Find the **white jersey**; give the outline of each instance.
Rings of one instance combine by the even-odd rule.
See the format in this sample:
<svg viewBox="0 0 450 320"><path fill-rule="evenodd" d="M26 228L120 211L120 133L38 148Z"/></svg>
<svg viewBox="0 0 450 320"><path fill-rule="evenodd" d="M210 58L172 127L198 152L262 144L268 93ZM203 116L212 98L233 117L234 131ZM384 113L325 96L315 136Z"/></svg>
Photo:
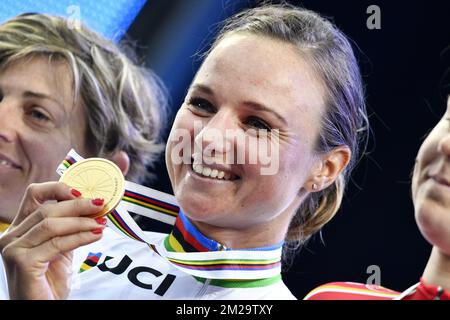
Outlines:
<svg viewBox="0 0 450 320"><path fill-rule="evenodd" d="M281 279L270 284L264 284L264 281L253 281L239 287L239 283L230 284L231 288L225 287L213 280L197 279L189 274L180 271L164 258L155 253L145 244L126 238L106 227L102 239L92 244L81 247L74 251L73 266L72 289L68 298L72 299L83 300L95 299L99 300L120 299L146 300L169 299L234 299L238 300L251 299L277 299L290 300L295 298ZM2 260L0 260L0 301L9 299L7 282ZM157 241L161 241L168 235L160 233L146 233Z"/></svg>
<svg viewBox="0 0 450 320"><path fill-rule="evenodd" d="M4 268L3 259L0 259L0 300L5 300L9 299L8 285ZM0 236L4 233L0 232Z"/></svg>
<svg viewBox="0 0 450 320"><path fill-rule="evenodd" d="M106 228L102 239L96 243L83 247L75 251L74 260L74 266L81 271L74 275L69 299L128 299L139 300L178 299L233 299L240 300L277 299L290 300L295 298L279 277L275 280L225 281L195 277L177 268L165 258L156 253L147 245L120 235ZM161 243L169 235L155 232L147 232L153 243Z"/></svg>
<svg viewBox="0 0 450 320"><path fill-rule="evenodd" d="M280 276L270 279L238 281L227 281L197 277L183 271L151 249L147 244L131 239L108 228L105 228L101 240L74 250L72 285L68 299L87 300L92 299L101 300L120 299L141 300L174 299L243 300L276 299L289 300L296 299L283 282ZM2 259L0 259L0 300L9 299L7 280ZM162 242L168 237L167 233L145 232L151 242L162 246Z"/></svg>

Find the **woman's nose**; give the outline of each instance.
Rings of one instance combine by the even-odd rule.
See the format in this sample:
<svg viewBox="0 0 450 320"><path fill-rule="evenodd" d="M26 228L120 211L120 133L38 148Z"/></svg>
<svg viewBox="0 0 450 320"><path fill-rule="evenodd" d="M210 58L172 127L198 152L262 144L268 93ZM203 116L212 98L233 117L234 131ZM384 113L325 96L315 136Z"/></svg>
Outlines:
<svg viewBox="0 0 450 320"><path fill-rule="evenodd" d="M17 135L17 131L20 126L19 119L17 115L17 111L15 107L9 102L4 99L0 102L0 142L12 142L16 139Z"/></svg>
<svg viewBox="0 0 450 320"><path fill-rule="evenodd" d="M219 112L207 122L196 136L195 141L196 148L201 148L201 150L196 150L196 152L213 157L217 155L230 153L234 145L234 141L235 131L238 130L236 124L235 126L236 121L233 116L225 112L221 114Z"/></svg>
<svg viewBox="0 0 450 320"><path fill-rule="evenodd" d="M438 151L442 153L448 157L450 157L450 133L447 133L443 136L442 136L438 144Z"/></svg>

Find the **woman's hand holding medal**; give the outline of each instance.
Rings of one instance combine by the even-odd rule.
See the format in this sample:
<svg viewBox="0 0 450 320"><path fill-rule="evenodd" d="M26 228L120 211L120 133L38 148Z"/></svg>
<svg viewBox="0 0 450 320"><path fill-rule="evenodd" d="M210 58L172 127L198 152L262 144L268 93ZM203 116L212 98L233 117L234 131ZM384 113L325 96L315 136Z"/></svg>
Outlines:
<svg viewBox="0 0 450 320"><path fill-rule="evenodd" d="M18 214L8 230L0 239L0 245L7 275L10 280L9 285L10 299L65 299L69 293L72 268L72 250L100 239L107 220L101 216L106 214L117 205L122 197L124 188L124 178L119 169L112 162L102 159L88 159L78 163L67 170L58 182L50 182L30 185L22 201Z"/></svg>

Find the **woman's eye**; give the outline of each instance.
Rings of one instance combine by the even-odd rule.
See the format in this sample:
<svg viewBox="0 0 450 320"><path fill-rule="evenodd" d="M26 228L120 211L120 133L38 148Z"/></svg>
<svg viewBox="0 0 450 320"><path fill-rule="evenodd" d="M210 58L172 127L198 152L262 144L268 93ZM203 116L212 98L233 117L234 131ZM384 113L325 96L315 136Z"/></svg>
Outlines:
<svg viewBox="0 0 450 320"><path fill-rule="evenodd" d="M216 111L216 109L213 104L208 101L208 100L201 98L193 97L188 100L188 105L192 106L198 110L202 112L209 113L215 113Z"/></svg>
<svg viewBox="0 0 450 320"><path fill-rule="evenodd" d="M44 122L52 120L46 114L42 112L37 109L31 109L29 112L29 114L32 118L37 120L40 121L44 121Z"/></svg>
<svg viewBox="0 0 450 320"><path fill-rule="evenodd" d="M245 121L246 125L250 126L257 129L263 129L269 131L272 129L270 125L268 124L263 120L257 117L250 117Z"/></svg>

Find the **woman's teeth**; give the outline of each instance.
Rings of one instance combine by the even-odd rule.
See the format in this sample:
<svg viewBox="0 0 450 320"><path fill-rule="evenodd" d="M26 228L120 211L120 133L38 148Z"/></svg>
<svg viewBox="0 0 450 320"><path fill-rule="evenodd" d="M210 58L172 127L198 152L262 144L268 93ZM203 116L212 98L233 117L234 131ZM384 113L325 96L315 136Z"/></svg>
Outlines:
<svg viewBox="0 0 450 320"><path fill-rule="evenodd" d="M193 169L196 173L210 178L222 180L230 180L231 176L231 174L220 170L214 169L204 166L200 164L192 164Z"/></svg>

